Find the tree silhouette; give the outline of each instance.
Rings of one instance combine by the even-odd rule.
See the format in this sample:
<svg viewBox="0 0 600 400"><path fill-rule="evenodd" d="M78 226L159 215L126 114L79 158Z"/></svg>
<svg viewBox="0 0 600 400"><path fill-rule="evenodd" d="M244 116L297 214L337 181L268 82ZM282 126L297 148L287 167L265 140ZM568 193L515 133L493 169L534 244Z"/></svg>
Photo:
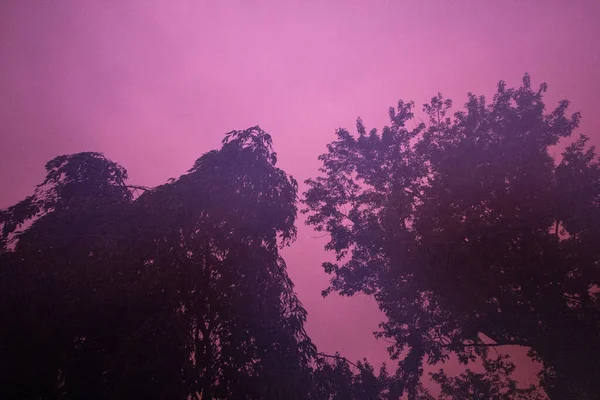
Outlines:
<svg viewBox="0 0 600 400"><path fill-rule="evenodd" d="M47 176L32 196L0 212L2 248L0 258L0 397L9 399L92 398L307 399L310 393L316 349L304 331L305 311L296 296L278 249L295 240L297 183L277 166L270 136L258 127L227 133L221 149L205 153L184 176L152 189L126 185L127 171L98 153L82 153L58 157L46 164Z"/></svg>
<svg viewBox="0 0 600 400"><path fill-rule="evenodd" d="M514 364L507 360L508 356L500 354L497 358L484 360L483 365L483 371L478 373L468 369L463 373L456 377L448 377L444 371L440 370L436 373L431 374L434 381L439 384L441 389L439 399L445 399L450 398L458 400L500 400L504 399L525 400L541 400L545 398L539 390L533 385L527 388L517 388L517 382L510 377L515 368Z"/></svg>
<svg viewBox="0 0 600 400"><path fill-rule="evenodd" d="M374 368L366 359L353 363L338 354L330 355L319 353L315 363L315 368L313 373L314 385L311 398L322 400L396 400L400 398L404 390L403 380L399 372L390 376L384 363L376 375ZM418 400L428 400L432 398L427 391L420 385L417 389Z"/></svg>
<svg viewBox="0 0 600 400"><path fill-rule="evenodd" d="M356 136L339 128L336 140L327 146L328 152L319 157L323 164L321 176L307 181L309 188L305 194L307 223L331 235L325 249L335 252L337 263L323 263L325 271L333 275L325 295L333 291L350 296L359 291L373 296L387 316L378 335L394 341L389 350L392 358L399 358L404 380L413 399L425 362L432 364L445 361L454 353L464 363L480 358L487 360L490 346L517 345L530 347L530 356L542 363L541 383L550 398L593 399L600 393L600 330L598 286L600 278L600 162L584 136L566 148L561 160L554 160L549 153L561 138L569 137L579 124L579 114L567 116L568 101L563 101L553 110L547 113L543 100L546 84L534 91L526 74L521 87L513 89L500 82L492 102L469 93L464 109L450 116L451 101L438 95L423 107L428 120L411 129L407 127L413 117L413 103L399 102L396 109L390 108L390 123L379 135L375 129L368 133L359 117Z"/></svg>

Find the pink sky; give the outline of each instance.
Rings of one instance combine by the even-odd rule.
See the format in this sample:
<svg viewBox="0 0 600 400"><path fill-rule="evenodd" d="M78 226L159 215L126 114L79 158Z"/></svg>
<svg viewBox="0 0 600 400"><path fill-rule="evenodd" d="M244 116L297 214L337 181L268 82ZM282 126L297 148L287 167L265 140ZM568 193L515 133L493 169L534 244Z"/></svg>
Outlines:
<svg viewBox="0 0 600 400"><path fill-rule="evenodd" d="M387 122L387 109L401 98L422 104L439 91L462 105L467 91L490 95L501 78L517 86L524 72L530 72L534 83L549 82L548 106L563 98L572 100L572 109L583 112L581 128L598 145L600 121L596 103L600 88L600 4L597 0L549 1L306 1L119 1L46 1L2 0L0 12L0 207L5 207L25 197L43 177L43 163L57 155L82 151L99 151L128 168L132 182L152 186L183 174L202 153L218 147L224 132L258 124L273 135L281 166L301 181L316 174L318 159L339 126L353 128L360 114L368 127L380 127ZM352 360L366 356L377 364L386 359L385 345L371 336L381 318L374 301L364 298L319 297L328 280L319 264L330 257L322 249L326 239L320 239L299 220L299 240L284 253L298 292L309 313L308 331L323 351L340 351Z"/></svg>

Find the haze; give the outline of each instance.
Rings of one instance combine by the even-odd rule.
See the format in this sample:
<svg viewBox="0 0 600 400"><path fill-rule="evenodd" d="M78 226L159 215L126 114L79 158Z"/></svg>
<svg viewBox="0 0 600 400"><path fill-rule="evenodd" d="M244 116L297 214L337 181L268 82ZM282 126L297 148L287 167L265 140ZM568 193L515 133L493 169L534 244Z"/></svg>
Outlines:
<svg viewBox="0 0 600 400"><path fill-rule="evenodd" d="M387 124L387 109L401 98L422 104L439 91L461 105L467 92L490 95L501 78L516 86L525 71L530 73L535 85L545 80L549 85L548 106L564 98L572 100L572 109L583 113L581 128L597 145L600 122L596 99L600 90L600 23L600 3L596 1L451 1L260 1L85 1L36 2L4 0L0 6L0 209L24 198L43 177L43 164L56 155L96 150L126 167L133 183L152 186L184 173L202 153L218 147L224 132L258 124L273 135L281 166L300 181L317 174L318 158L338 127L353 128L359 114L370 129ZM374 301L364 298L320 297L329 280L319 265L332 257L322 251L326 238L320 238L299 219L299 240L283 254L301 299L309 312L308 332L323 351L339 351L351 360L366 357L376 365L387 359L386 344L371 337L382 317ZM524 379L534 373L525 368Z"/></svg>

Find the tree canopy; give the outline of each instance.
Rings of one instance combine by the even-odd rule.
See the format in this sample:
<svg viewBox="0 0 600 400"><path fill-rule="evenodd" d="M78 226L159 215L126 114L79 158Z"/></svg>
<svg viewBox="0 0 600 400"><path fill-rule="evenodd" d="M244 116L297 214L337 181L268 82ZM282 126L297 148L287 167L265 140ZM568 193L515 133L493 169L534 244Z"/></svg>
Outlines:
<svg viewBox="0 0 600 400"><path fill-rule="evenodd" d="M303 328L306 313L295 294L278 249L295 240L297 183L277 166L270 136L258 127L227 133L221 149L205 153L184 176L152 189L127 185L127 171L98 153L83 153L57 157L46 164L47 175L33 195L0 213L3 249L0 260L0 319L0 398L149 398L256 399L307 398L316 350Z"/></svg>
<svg viewBox="0 0 600 400"><path fill-rule="evenodd" d="M565 146L560 159L551 156L559 141L572 135L579 122L579 114L567 115L568 101L547 112L543 99L546 84L534 90L527 74L521 87L509 88L501 81L491 102L469 93L465 108L450 115L452 102L438 95L423 107L428 122L412 124L414 104L400 101L390 112L390 126L368 132L359 118L355 135L342 128L322 156L321 176L308 180L304 201L308 224L330 235L326 249L335 253L337 261L322 264L332 278L323 295L335 292L348 297L360 292L374 297L386 316L376 336L390 341L389 354L399 367L391 374L385 365L377 370L365 359L354 363L341 356L319 353L304 329L307 314L296 295L279 250L295 241L298 184L278 166L270 135L257 127L227 133L220 148L202 155L187 173L153 189L129 184L126 169L97 152L57 156L46 164L46 177L25 200L0 211L0 399L225 399L394 400L408 394L409 400L433 400L422 380L425 364L440 364L454 357L470 367L456 377L441 370L430 375L439 386L439 399L539 400L545 396L536 386L520 387L512 376L515 366L507 356L496 351L506 345L526 346L532 359L541 362L540 384L552 399L593 399L600 390L600 161L584 135Z"/></svg>
<svg viewBox="0 0 600 400"><path fill-rule="evenodd" d="M356 135L342 128L321 157L321 175L308 181L304 200L308 223L331 237L325 248L336 253L337 262L323 264L325 271L333 276L323 295L334 292L350 296L359 292L373 296L387 316L378 335L392 341L389 355L400 360L403 377L414 399L424 363L435 364L455 355L464 363L478 359L490 361L489 348L511 344L529 347L531 357L542 363L541 382L550 398L593 399L600 393L600 306L598 288L600 277L600 161L584 135L567 146L559 160L550 156L561 139L570 137L579 124L579 113L567 115L569 101L561 101L555 109L547 111L543 100L546 84L534 89L527 74L519 88L509 88L501 81L491 102L470 93L463 109L451 114L452 102L438 95L423 107L427 122L414 123L414 103L399 101L396 108L389 108L390 126L368 132L359 117ZM448 394L455 395L465 375L453 381L439 373L433 377L446 386ZM500 365L488 364L492 374L501 372ZM469 382L480 379L471 374Z"/></svg>

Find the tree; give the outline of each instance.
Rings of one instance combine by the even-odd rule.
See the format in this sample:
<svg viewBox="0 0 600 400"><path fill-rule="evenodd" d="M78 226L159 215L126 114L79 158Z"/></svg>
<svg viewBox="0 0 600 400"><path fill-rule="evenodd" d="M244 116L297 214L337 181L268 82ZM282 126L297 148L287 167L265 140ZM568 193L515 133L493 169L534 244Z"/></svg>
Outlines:
<svg viewBox="0 0 600 400"><path fill-rule="evenodd" d="M309 393L316 350L303 329L306 313L295 294L278 249L295 240L297 183L277 166L270 136L258 127L227 133L221 149L205 153L184 176L152 189L126 185L127 171L98 153L82 153L58 157L46 164L47 176L32 196L0 212L2 251L0 261L0 397L9 399L96 398L306 399Z"/></svg>
<svg viewBox="0 0 600 400"><path fill-rule="evenodd" d="M506 399L525 400L541 400L545 398L539 390L533 385L527 388L517 388L517 382L510 377L515 368L514 364L507 360L508 356L504 355L500 355L495 359L485 359L483 362L483 371L478 373L468 369L463 373L455 377L450 377L441 369L436 373L431 374L434 381L439 384L441 389L439 399L441 400L451 398L457 400L502 400Z"/></svg>
<svg viewBox="0 0 600 400"><path fill-rule="evenodd" d="M356 136L341 128L322 156L322 175L309 181L304 201L308 224L331 235L325 249L335 252L337 263L324 263L325 270L333 276L325 295L333 291L349 296L359 291L373 296L387 316L378 335L395 341L389 350L392 358L401 358L400 366L412 397L425 363L444 362L454 353L464 363L486 356L491 346L518 345L530 347L530 356L542 363L541 384L551 398L595 398L600 391L600 337L598 284L600 280L600 162L584 136L565 149L561 160L554 160L549 153L561 138L568 138L578 126L579 114L567 115L568 101L563 101L553 110L547 113L543 100L546 84L534 91L526 74L521 87L513 89L500 82L492 102L469 93L464 110L448 115L453 102L438 95L423 107L428 120L409 130L414 104L400 101L396 109L390 108L390 123L379 135L375 129L368 133L359 117Z"/></svg>
<svg viewBox="0 0 600 400"><path fill-rule="evenodd" d="M385 364L382 365L377 376L373 367L366 359L353 363L338 354L330 355L319 353L315 361L315 366L313 374L314 386L311 398L318 400L398 400L402 394L404 385L400 374L389 375ZM434 400L427 391L420 385L417 389L418 395L418 400Z"/></svg>

